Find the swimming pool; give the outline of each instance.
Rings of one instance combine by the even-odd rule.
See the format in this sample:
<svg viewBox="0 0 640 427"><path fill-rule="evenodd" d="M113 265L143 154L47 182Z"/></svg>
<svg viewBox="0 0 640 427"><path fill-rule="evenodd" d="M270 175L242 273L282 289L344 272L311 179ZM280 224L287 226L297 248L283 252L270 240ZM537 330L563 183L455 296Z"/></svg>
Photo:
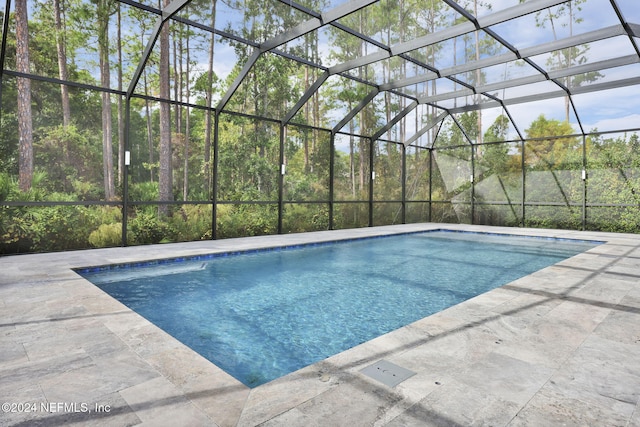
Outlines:
<svg viewBox="0 0 640 427"><path fill-rule="evenodd" d="M287 248L156 261L139 265L121 265L77 270L80 274L250 387L254 387L347 349L596 246L599 242L593 242L440 231L424 232Z"/></svg>

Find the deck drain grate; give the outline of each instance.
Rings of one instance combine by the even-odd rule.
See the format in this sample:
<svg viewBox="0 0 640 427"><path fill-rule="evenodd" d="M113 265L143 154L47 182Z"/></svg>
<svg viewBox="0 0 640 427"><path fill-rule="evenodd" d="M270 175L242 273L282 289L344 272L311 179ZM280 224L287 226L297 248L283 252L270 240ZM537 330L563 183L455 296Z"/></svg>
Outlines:
<svg viewBox="0 0 640 427"><path fill-rule="evenodd" d="M414 375L415 375L415 372L409 370L385 360L381 360L362 369L360 372L390 387L394 387L400 383Z"/></svg>

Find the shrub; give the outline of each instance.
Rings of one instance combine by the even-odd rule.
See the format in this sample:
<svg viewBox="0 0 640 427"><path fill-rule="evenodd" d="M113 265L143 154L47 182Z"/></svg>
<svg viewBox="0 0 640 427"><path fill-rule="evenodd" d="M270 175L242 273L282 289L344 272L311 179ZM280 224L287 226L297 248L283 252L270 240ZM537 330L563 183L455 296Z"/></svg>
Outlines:
<svg viewBox="0 0 640 427"><path fill-rule="evenodd" d="M0 201L4 201L8 199L15 185L12 179L8 174L4 173L0 173Z"/></svg>
<svg viewBox="0 0 640 427"><path fill-rule="evenodd" d="M121 245L122 241L122 223L112 223L110 224L102 224L90 234L88 240L91 245L96 248L107 247L112 247Z"/></svg>
<svg viewBox="0 0 640 427"><path fill-rule="evenodd" d="M89 209L82 206L73 206L59 205L57 206L9 208L5 209L10 219L2 230L2 252L12 253L23 252L45 252L86 248L89 236L95 225Z"/></svg>
<svg viewBox="0 0 640 427"><path fill-rule="evenodd" d="M225 238L232 237L241 237L271 234L275 234L277 229L277 208L272 205L222 205L218 207L218 235Z"/></svg>
<svg viewBox="0 0 640 427"><path fill-rule="evenodd" d="M129 226L128 230L133 234L132 241L135 244L153 244L168 241L167 237L172 236L171 228L168 224L161 221L155 216L146 212L138 212L137 215L129 220Z"/></svg>
<svg viewBox="0 0 640 427"><path fill-rule="evenodd" d="M178 211L174 213L170 220L171 229L174 233L174 241L189 241L202 240L211 238L211 232L212 210L210 205L184 205Z"/></svg>
<svg viewBox="0 0 640 427"><path fill-rule="evenodd" d="M159 190L158 183L154 182L150 182L145 182L131 184L129 190L129 200L134 201L154 201L158 200L159 194Z"/></svg>

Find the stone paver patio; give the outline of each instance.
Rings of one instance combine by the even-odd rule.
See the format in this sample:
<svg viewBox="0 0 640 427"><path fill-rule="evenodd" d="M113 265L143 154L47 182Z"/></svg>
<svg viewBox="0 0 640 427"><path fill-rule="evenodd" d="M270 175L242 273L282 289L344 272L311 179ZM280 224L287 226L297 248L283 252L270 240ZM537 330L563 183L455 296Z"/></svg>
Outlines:
<svg viewBox="0 0 640 427"><path fill-rule="evenodd" d="M1 257L0 266L0 426L123 426L127 425L170 426L456 426L479 425L508 426L640 426L640 235L441 224L406 225L186 243ZM75 273L70 268L394 233L438 228L599 240L605 244L259 387L251 390ZM393 388L364 375L360 370L382 359L417 373Z"/></svg>

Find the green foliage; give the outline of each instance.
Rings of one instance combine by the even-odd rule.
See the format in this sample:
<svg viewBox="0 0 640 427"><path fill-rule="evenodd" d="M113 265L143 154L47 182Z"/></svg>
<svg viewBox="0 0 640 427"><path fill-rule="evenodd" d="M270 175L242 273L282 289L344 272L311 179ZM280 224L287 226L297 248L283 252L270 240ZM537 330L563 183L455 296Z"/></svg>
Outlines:
<svg viewBox="0 0 640 427"><path fill-rule="evenodd" d="M138 201L153 201L158 200L159 190L158 184L154 182L141 182L139 183L131 184L129 188L129 200Z"/></svg>
<svg viewBox="0 0 640 427"><path fill-rule="evenodd" d="M563 135L570 135L576 133L568 122L551 119L547 119L544 115L540 115L537 119L532 122L530 126L526 131L527 137L530 138L527 142L525 148L525 160L530 167L536 169L547 169L555 167L572 160L572 156L579 152L581 146L581 142L580 138L572 137L563 137Z"/></svg>
<svg viewBox="0 0 640 427"><path fill-rule="evenodd" d="M91 245L96 248L120 246L122 243L122 223L111 223L109 224L102 224L90 234L88 240Z"/></svg>
<svg viewBox="0 0 640 427"><path fill-rule="evenodd" d="M92 212L94 219L94 224L99 225L88 235L88 243L95 248L120 246L122 243L122 209L108 206L97 206ZM133 240L132 235L128 233L127 238L127 244L132 244Z"/></svg>
<svg viewBox="0 0 640 427"><path fill-rule="evenodd" d="M11 193L16 186L15 182L9 174L0 172L0 201L8 200Z"/></svg>
<svg viewBox="0 0 640 427"><path fill-rule="evenodd" d="M77 195L79 200L99 200L103 195L103 191L101 186L95 183L87 182L83 181L80 179L72 179L71 182L72 192Z"/></svg>
<svg viewBox="0 0 640 427"><path fill-rule="evenodd" d="M275 234L277 230L277 207L272 205L222 205L218 207L218 212L217 216L218 220L217 227L218 235L224 238L246 236L252 236L270 234Z"/></svg>
<svg viewBox="0 0 640 427"><path fill-rule="evenodd" d="M88 237L93 228L97 226L97 218L94 213L97 208L72 205L56 205L54 206L23 206L19 207L7 206L1 207L0 226L0 253L43 252L82 248L86 248ZM50 193L46 190L48 177L46 173L40 171L35 173L31 190L25 194L20 192L14 179L9 177L5 174L0 174L0 186L4 199L10 201L16 200L34 202L72 202L77 200L77 195L65 193Z"/></svg>
<svg viewBox="0 0 640 427"><path fill-rule="evenodd" d="M95 223L90 209L79 206L71 206L60 205L56 206L17 208L3 208L6 214L10 216L10 222L4 224L0 238L0 253L33 252L47 252L83 248L87 247L88 238Z"/></svg>
<svg viewBox="0 0 640 427"><path fill-rule="evenodd" d="M285 207L283 219L283 232L287 233L317 231L328 229L329 220L328 219L328 206L323 204L321 205L292 204Z"/></svg>
<svg viewBox="0 0 640 427"><path fill-rule="evenodd" d="M101 195L98 189L102 178L100 174L101 168L101 157L92 148L88 137L84 135L74 126L65 127L60 125L46 130L40 139L34 143L35 161L36 168L47 171L48 191L61 191L70 193L75 191L85 199L99 200Z"/></svg>
<svg viewBox="0 0 640 427"><path fill-rule="evenodd" d="M140 212L128 221L128 229L132 234L132 239L135 244L152 244L164 242L167 236L173 235L170 225L161 220L155 215L144 212Z"/></svg>
<svg viewBox="0 0 640 427"><path fill-rule="evenodd" d="M334 228L337 229L356 228L368 226L368 203L340 203L334 205Z"/></svg>
<svg viewBox="0 0 640 427"><path fill-rule="evenodd" d="M192 241L210 239L211 235L212 210L210 205L184 205L170 217L170 229L173 233L173 241Z"/></svg>
<svg viewBox="0 0 640 427"><path fill-rule="evenodd" d="M510 125L510 121L507 116L501 115L496 118L494 122L487 130L484 135L483 139L485 143L505 141L509 130Z"/></svg>

